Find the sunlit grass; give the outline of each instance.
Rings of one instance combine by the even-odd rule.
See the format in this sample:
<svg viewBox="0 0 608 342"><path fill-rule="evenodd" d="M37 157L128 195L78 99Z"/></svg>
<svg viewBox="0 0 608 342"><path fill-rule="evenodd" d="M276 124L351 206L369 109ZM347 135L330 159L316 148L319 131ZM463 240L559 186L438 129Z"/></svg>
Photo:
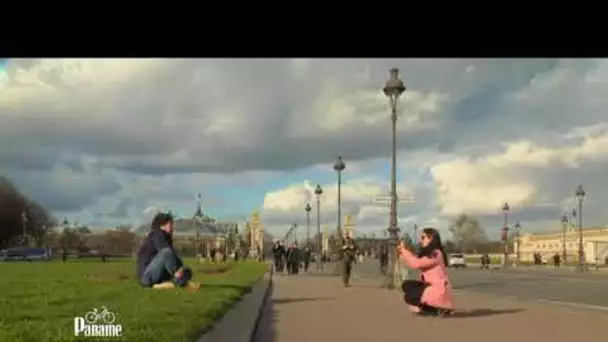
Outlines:
<svg viewBox="0 0 608 342"><path fill-rule="evenodd" d="M65 263L59 261L32 263L0 263L0 341L22 342L65 341L76 341L90 338L74 337L74 318L104 305L116 315L116 324L121 324L124 332L122 338L111 338L112 341L164 341L193 341L203 332L252 286L265 273L266 265L255 262L247 262L228 264L196 264L194 260L186 261L195 271L195 279L204 285L198 293L189 293L183 289L155 290L140 287L135 278L135 263L131 260L105 262L73 261Z"/></svg>

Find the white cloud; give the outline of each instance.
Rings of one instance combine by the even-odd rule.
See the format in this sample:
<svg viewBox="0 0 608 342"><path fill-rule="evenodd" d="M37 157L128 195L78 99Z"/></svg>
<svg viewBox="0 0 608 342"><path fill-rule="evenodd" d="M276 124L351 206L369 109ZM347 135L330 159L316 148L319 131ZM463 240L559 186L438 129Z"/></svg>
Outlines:
<svg viewBox="0 0 608 342"><path fill-rule="evenodd" d="M437 194L441 207L441 214L454 215L464 212L482 214L494 214L499 212L501 204L506 201L514 208L554 203L563 203L572 198L573 186L578 182L584 183L587 177L581 177L580 169L599 163L605 166L608 161L608 123L584 128L577 128L562 135L569 144L555 147L540 144L529 141L516 141L506 144L503 151L476 158L459 156L450 161L439 163L431 166L431 172L437 185ZM565 169L578 176L577 179L566 179L559 177ZM560 190L564 188L569 189L570 193ZM595 196L607 196L596 192Z"/></svg>
<svg viewBox="0 0 608 342"><path fill-rule="evenodd" d="M399 108L398 137L400 186L414 194L418 202L400 207L403 223L434 221L438 226L460 211L477 213L492 226L502 201L508 201L527 227L549 221L563 205L572 206L572 189L581 182L588 190L585 218L592 224L608 221L601 204L608 200L605 172L608 149L606 102L608 91L608 62L603 60L499 59L424 60L306 59L284 60L130 60L55 59L51 60L12 60L0 76L0 170L14 179L31 196L53 205L63 200L78 209L83 216L111 210L125 198L135 198L133 207L163 201L189 207L193 195L206 186L225 187L234 196L234 188L256 191L260 202L246 205L262 207L278 225L303 216L303 203L312 196L304 188L304 179L331 179L333 159L342 154L347 163L343 196L345 211L354 211L368 228L386 226L386 209L369 204L371 193L387 195L388 155L390 151L390 122L386 99L380 90L391 66L399 67L407 88ZM330 223L335 216L336 186L330 181L324 181L324 210ZM285 189L274 189L277 184L297 184Z"/></svg>

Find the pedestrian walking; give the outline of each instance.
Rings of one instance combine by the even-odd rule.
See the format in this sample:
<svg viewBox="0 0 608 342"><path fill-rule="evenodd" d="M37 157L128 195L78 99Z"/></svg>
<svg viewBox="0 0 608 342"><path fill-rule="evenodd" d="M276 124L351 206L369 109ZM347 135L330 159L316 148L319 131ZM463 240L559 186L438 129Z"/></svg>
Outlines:
<svg viewBox="0 0 608 342"><path fill-rule="evenodd" d="M379 255L380 269L380 271L382 275L386 275L388 263L388 249L385 243L381 247Z"/></svg>
<svg viewBox="0 0 608 342"><path fill-rule="evenodd" d="M344 237L343 244L340 249L339 255L341 264L341 269L343 285L348 288L350 280L352 270L352 266L355 260L357 251L357 246L349 235Z"/></svg>
<svg viewBox="0 0 608 342"><path fill-rule="evenodd" d="M298 249L297 244L293 243L294 244L291 244L288 250L286 255L288 272L290 274L298 274L301 261L300 258L300 252Z"/></svg>
<svg viewBox="0 0 608 342"><path fill-rule="evenodd" d="M303 251L304 271L307 272L312 258L312 252L309 246L306 246Z"/></svg>
<svg viewBox="0 0 608 342"><path fill-rule="evenodd" d="M284 262L286 250L282 242L283 241L277 240L274 245L272 250L275 268L275 272L282 273L284 269Z"/></svg>

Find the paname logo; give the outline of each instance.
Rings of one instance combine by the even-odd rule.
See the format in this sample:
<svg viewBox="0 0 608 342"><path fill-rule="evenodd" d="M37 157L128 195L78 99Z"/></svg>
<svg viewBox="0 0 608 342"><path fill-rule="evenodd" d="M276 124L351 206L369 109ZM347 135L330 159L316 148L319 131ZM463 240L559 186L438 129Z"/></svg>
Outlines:
<svg viewBox="0 0 608 342"><path fill-rule="evenodd" d="M107 307L102 305L100 310L94 307L92 311L86 313L83 317L74 317L74 336L101 337L118 337L122 336L122 325L118 324L114 324L116 320L116 315L107 309Z"/></svg>

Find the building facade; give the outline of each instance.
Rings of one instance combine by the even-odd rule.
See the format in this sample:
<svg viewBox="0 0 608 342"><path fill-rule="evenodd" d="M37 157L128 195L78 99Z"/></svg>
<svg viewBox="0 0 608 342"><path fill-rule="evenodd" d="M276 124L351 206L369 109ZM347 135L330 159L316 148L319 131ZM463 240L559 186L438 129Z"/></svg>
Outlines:
<svg viewBox="0 0 608 342"><path fill-rule="evenodd" d="M523 234L520 238L520 246L516 238L513 244L513 253L516 254L519 246L520 261L533 262L535 253L539 253L544 260L549 260L557 253L563 258L565 252L568 263L574 263L578 261L579 239L579 235L578 230L571 227L567 227L566 231L541 233L533 233ZM608 262L608 227L602 228L587 228L583 229L583 250L586 263L594 263L604 264Z"/></svg>

